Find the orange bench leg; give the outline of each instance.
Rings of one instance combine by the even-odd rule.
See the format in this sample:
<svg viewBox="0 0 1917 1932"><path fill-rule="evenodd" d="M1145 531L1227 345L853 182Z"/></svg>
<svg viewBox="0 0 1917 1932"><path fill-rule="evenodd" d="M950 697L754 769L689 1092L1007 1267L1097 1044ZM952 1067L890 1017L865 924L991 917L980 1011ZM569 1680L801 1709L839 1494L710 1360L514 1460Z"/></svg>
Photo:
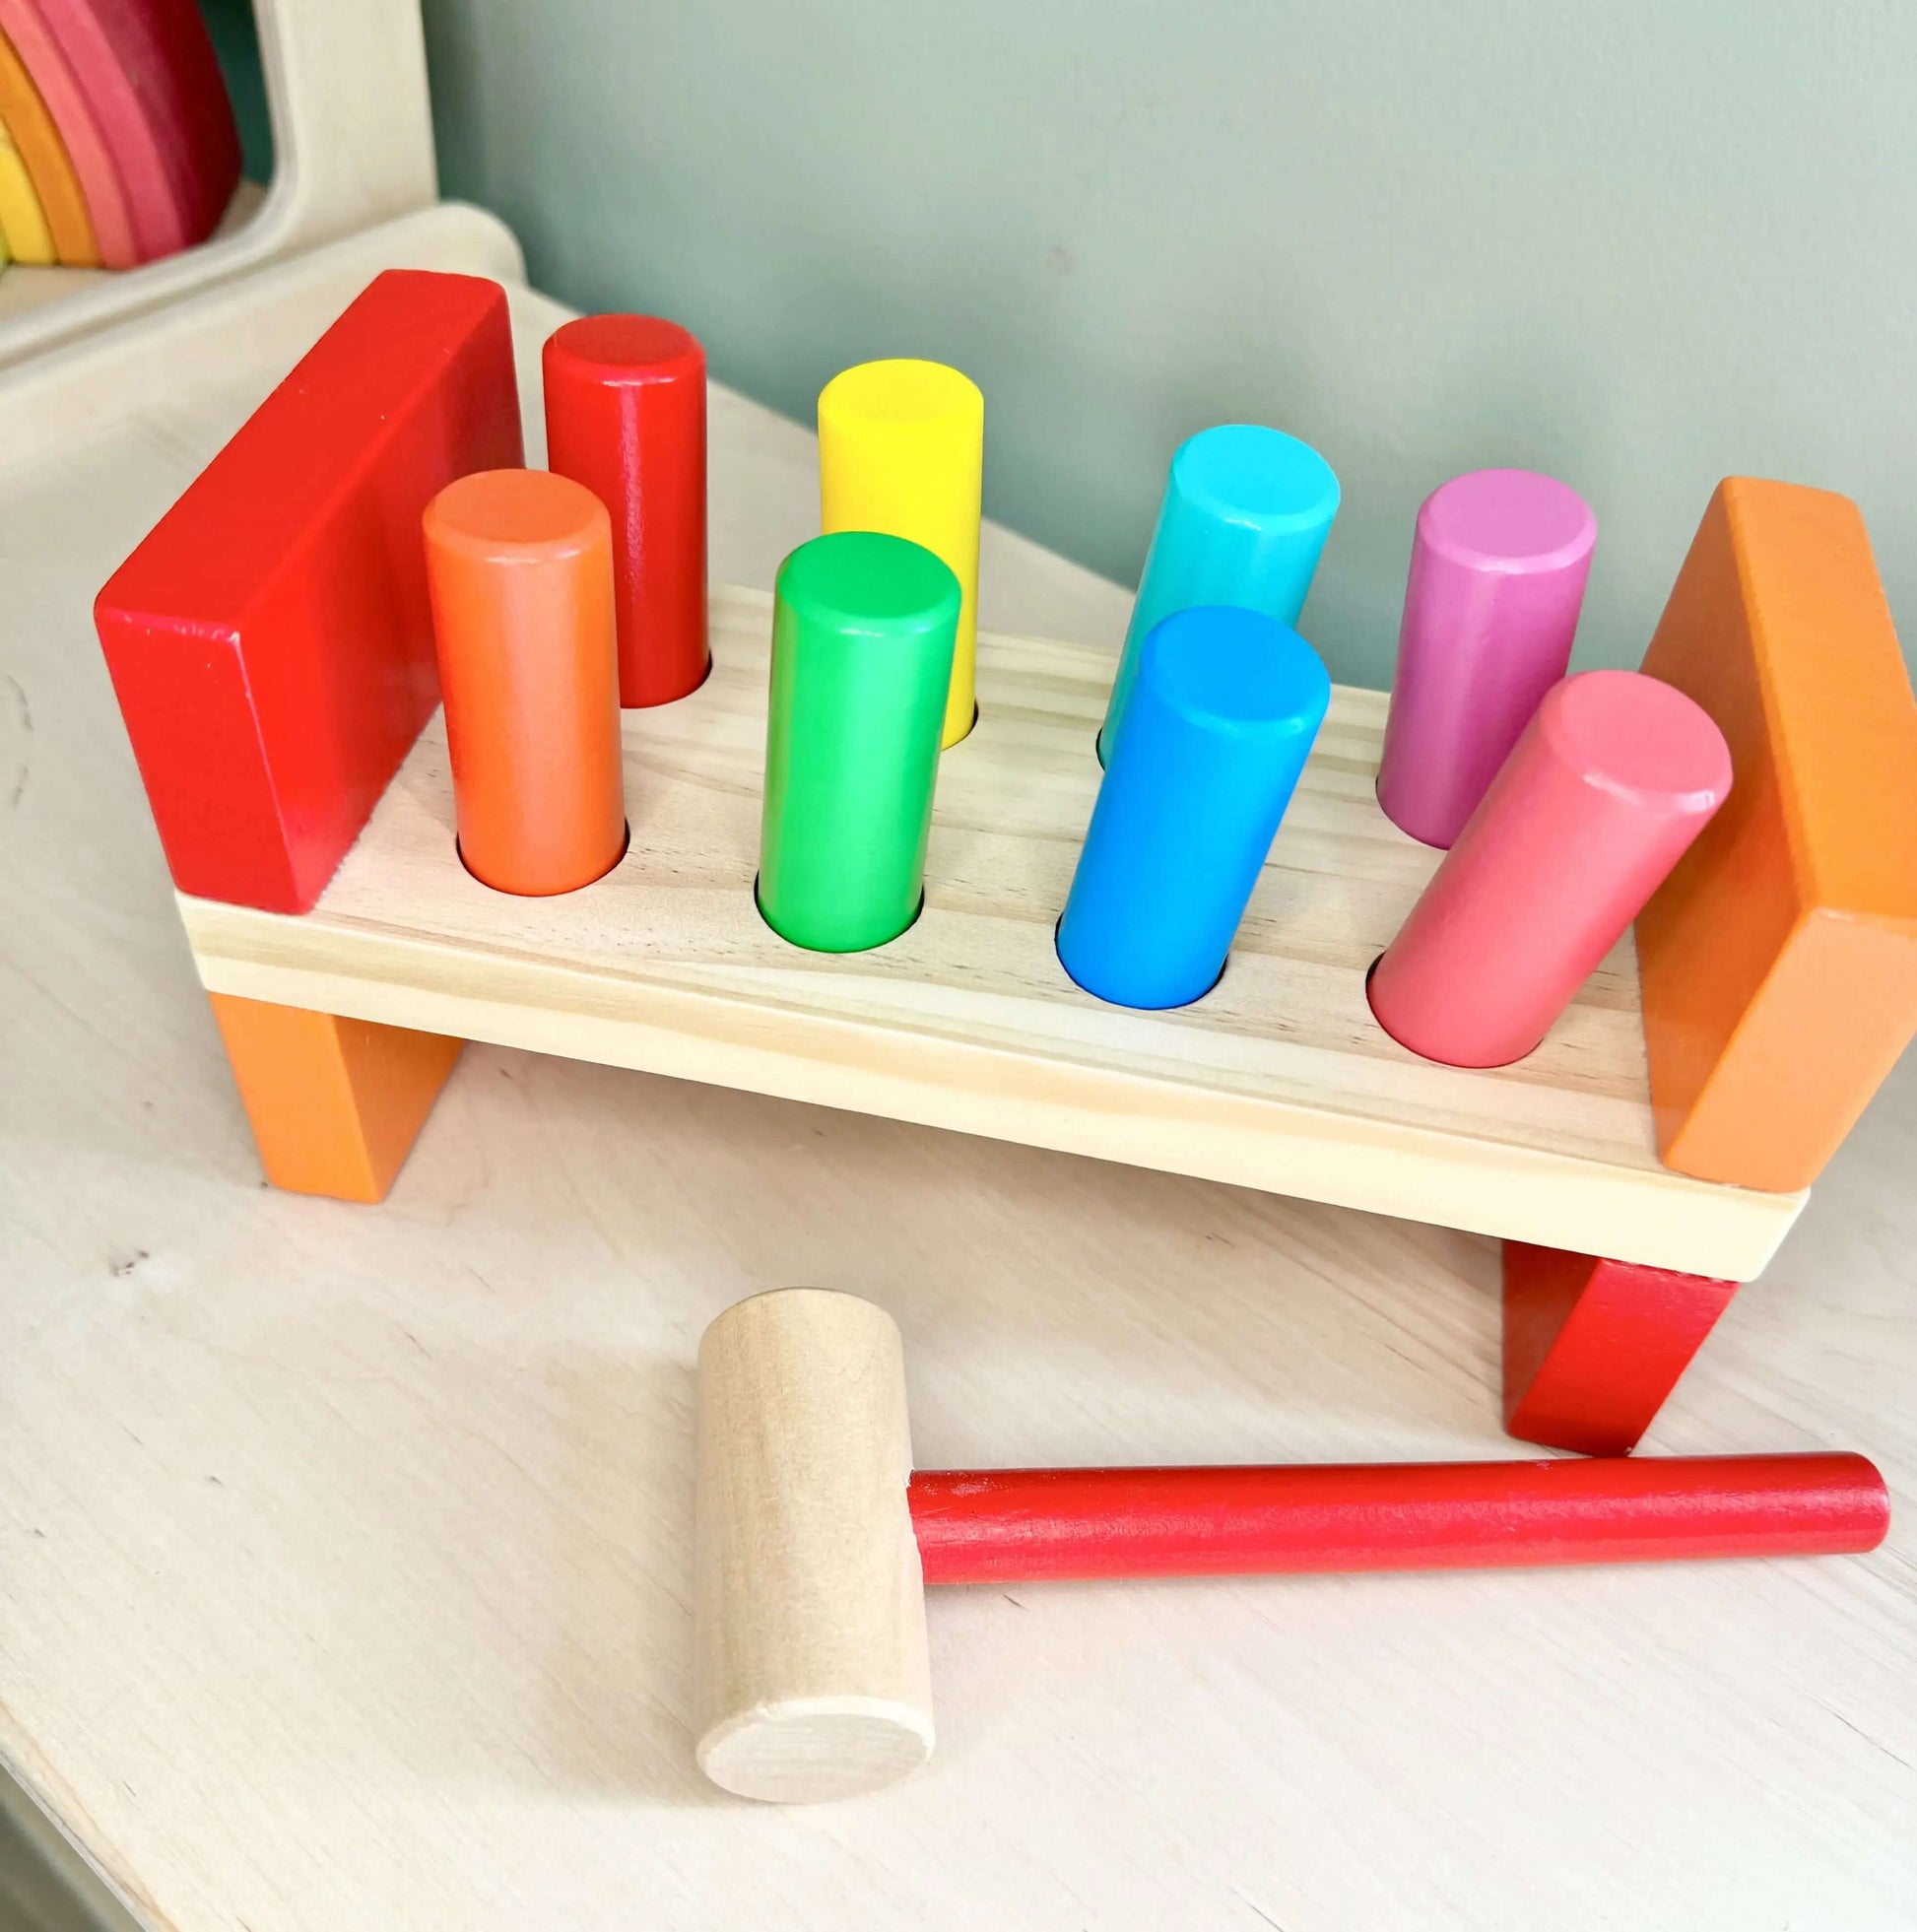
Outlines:
<svg viewBox="0 0 1917 1932"><path fill-rule="evenodd" d="M1518 1439L1594 1455L1622 1455L1633 1448L1734 1295L1738 1284L1507 1240L1503 1245L1503 1381L1505 1428Z"/></svg>
<svg viewBox="0 0 1917 1932"><path fill-rule="evenodd" d="M460 1039L228 995L211 994L211 1002L269 1182L282 1189L369 1204L384 1199L464 1044Z"/></svg>

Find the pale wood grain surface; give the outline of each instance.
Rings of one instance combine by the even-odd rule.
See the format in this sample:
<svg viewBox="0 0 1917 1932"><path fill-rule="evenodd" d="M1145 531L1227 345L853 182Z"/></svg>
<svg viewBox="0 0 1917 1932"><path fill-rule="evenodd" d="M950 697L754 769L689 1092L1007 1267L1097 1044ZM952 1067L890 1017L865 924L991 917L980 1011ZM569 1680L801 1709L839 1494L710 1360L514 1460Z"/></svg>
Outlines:
<svg viewBox="0 0 1917 1932"><path fill-rule="evenodd" d="M366 1212L262 1188L86 615L91 591L165 504L180 450L203 458L304 344L275 337L245 356L215 336L217 407L198 412L156 370L123 433L90 428L47 469L10 468L13 383L0 391L0 1750L154 1925L188 1932L534 1932L649 1926L1158 1928L1900 1932L1917 1920L1917 1602L1913 1566L1917 1066L1903 1066L1834 1164L1764 1280L1740 1296L1648 1444L1666 1452L1854 1447L1880 1459L1898 1498L1890 1544L1871 1559L1561 1574L1325 1578L935 1592L929 1608L940 1754L925 1774L862 1804L776 1814L711 1792L692 1761L692 1364L703 1324L746 1293L818 1281L871 1295L904 1330L916 1449L925 1465L1497 1455L1495 1244L1479 1237L886 1120L491 1047L470 1050L389 1205ZM714 393L714 573L760 586L812 516L809 437L721 391ZM988 533L985 623L1116 641L1124 595ZM383 259L430 256L419 228L305 266L308 338Z"/></svg>
<svg viewBox="0 0 1917 1932"><path fill-rule="evenodd" d="M443 718L430 723L313 912L297 918L184 898L181 911L208 989L832 1104L1737 1281L1758 1275L1806 1198L1716 1186L1671 1172L1656 1158L1634 959L1626 937L1534 1052L1515 1067L1486 1071L1439 1066L1399 1047L1370 1016L1364 981L1442 857L1392 826L1374 797L1387 703L1382 694L1339 688L1218 986L1189 1008L1133 1012L1083 993L1059 966L1053 936L1099 782L1094 741L1110 688L1112 655L1096 645L980 633L977 725L940 759L922 916L893 943L853 956L806 953L769 930L755 908L771 611L765 593L722 588L712 597L712 675L683 701L624 716L630 847L619 867L581 892L521 899L487 889L461 866Z"/></svg>

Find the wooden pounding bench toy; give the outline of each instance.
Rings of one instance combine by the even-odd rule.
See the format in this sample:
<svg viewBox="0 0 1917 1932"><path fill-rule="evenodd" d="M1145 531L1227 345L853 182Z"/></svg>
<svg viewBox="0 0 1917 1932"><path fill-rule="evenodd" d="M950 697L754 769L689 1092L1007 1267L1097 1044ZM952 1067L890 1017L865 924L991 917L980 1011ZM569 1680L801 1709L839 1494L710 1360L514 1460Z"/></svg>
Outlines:
<svg viewBox="0 0 1917 1932"><path fill-rule="evenodd" d="M1527 1440L1607 1453L1631 1447L1739 1283L1758 1274L1917 1020L1917 714L1856 507L1827 492L1733 478L1713 498L1640 674L1564 676L1596 522L1565 487L1518 472L1482 472L1436 491L1419 518L1396 696L1335 689L1292 626L1338 504L1336 478L1302 443L1235 425L1178 451L1125 653L972 633L983 406L962 376L917 363L848 370L821 398L826 532L787 560L777 597L703 586L703 358L670 323L600 317L562 329L544 356L552 473L518 473L518 406L503 294L476 277L389 271L347 309L99 593L96 618L193 944L271 1180L351 1200L382 1197L466 1037L566 1054L1159 1167L1504 1237L1507 1426Z"/></svg>

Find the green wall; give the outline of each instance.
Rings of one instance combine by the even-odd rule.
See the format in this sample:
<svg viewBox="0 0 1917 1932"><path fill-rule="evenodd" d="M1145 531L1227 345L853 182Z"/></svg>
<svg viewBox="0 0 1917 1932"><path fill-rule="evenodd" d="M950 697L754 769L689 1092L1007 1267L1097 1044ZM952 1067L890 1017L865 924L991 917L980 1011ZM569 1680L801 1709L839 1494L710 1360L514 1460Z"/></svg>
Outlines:
<svg viewBox="0 0 1917 1932"><path fill-rule="evenodd" d="M873 355L923 354L966 368L988 396L987 512L1117 578L1135 580L1171 448L1218 420L1267 421L1313 441L1342 475L1346 500L1301 626L1345 681L1388 683L1414 511L1424 493L1459 469L1516 463L1561 474L1594 501L1602 529L1578 661L1634 663L1716 478L1743 470L1842 489L1862 501L1906 637L1917 640L1917 7L1906 0L1461 0L1301 5L1292 0L424 0L445 191L496 208L522 236L535 282L580 306L654 308L695 329L719 377L802 420L833 370Z"/></svg>
<svg viewBox="0 0 1917 1932"><path fill-rule="evenodd" d="M235 115L241 142L243 170L248 179L265 184L273 172L274 147L263 79L257 31L251 0L199 0L200 11L208 26Z"/></svg>

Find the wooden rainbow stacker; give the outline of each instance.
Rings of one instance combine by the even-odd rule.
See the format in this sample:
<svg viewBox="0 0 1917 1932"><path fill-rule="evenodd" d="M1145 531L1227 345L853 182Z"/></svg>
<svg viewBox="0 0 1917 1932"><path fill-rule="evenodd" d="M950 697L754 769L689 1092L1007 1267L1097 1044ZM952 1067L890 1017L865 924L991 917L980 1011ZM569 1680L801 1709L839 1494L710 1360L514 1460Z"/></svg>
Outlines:
<svg viewBox="0 0 1917 1932"><path fill-rule="evenodd" d="M1370 1016L1364 980L1442 856L1394 828L1375 801L1386 697L1339 689L1221 983L1193 1006L1152 1014L1099 1003L1067 978L1052 939L1100 776L1094 744L1114 669L1108 652L1068 642L980 634L975 728L941 760L922 916L892 944L853 955L808 954L777 937L755 907L771 600L747 589L712 592L710 679L677 702L622 714L630 847L608 876L544 899L491 892L462 867L420 576L419 511L452 475L520 458L505 297L469 277L385 276L261 411L100 595L98 617L203 981L215 1002L271 1179L360 1200L383 1195L465 1038L566 1055L1104 1158L1507 1237L1507 1420L1529 1438L1613 1452L1630 1447L1738 1283L1759 1273L1797 1217L1824 1146L1746 1186L1664 1165L1636 957L1618 947L1535 1054L1493 1072L1435 1065L1395 1044ZM1740 802L1679 871L1659 917L1651 1041L1672 1013L1692 1092L1662 1092L1667 1140L1709 1111L1713 1078L1731 1066L1737 1112L1786 1106L1792 1069L1837 1064L1840 1092L1800 1110L1839 1134L1901 1048L1917 1011L1917 722L1855 509L1821 493L1732 483L1712 506L1652 655L1717 716L1739 759ZM1685 909L1717 895L1745 982L1683 1007L1673 962L1696 941ZM1813 716L1791 681L1834 634L1857 647ZM1738 1060L1738 1029L1771 1036L1761 1068Z"/></svg>

